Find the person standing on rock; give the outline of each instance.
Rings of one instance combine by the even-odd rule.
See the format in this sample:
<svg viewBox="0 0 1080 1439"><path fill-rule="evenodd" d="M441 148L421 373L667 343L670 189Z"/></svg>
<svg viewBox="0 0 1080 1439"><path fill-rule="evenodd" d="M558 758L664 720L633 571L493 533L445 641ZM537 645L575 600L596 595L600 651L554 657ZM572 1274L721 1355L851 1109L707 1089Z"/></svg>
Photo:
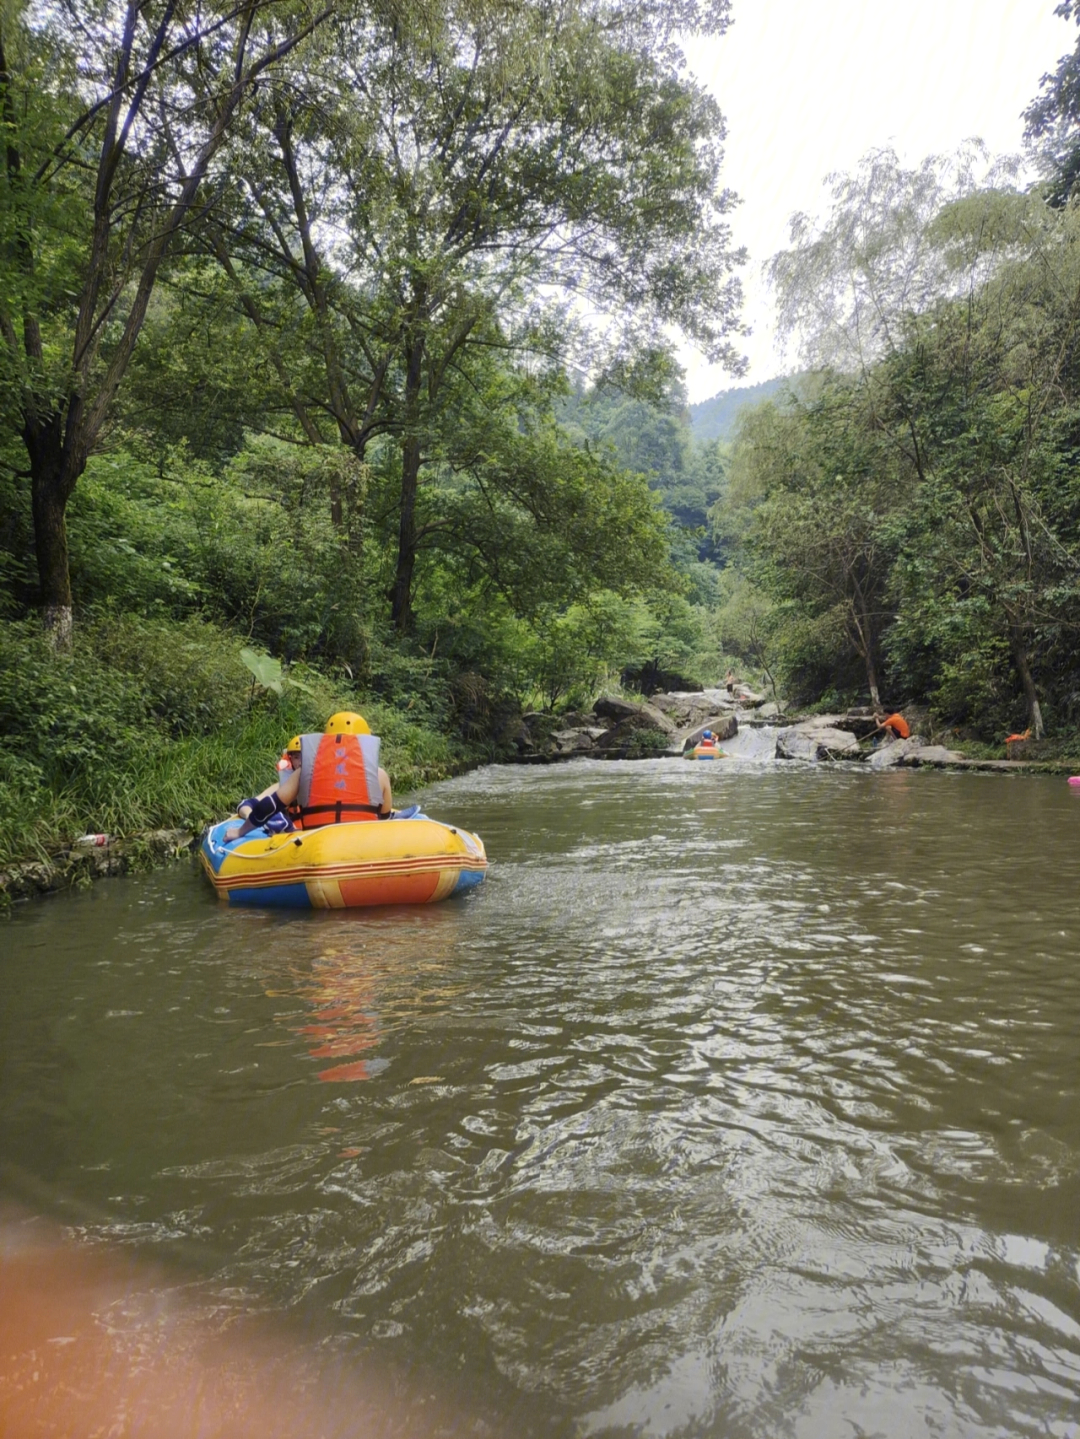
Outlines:
<svg viewBox="0 0 1080 1439"><path fill-rule="evenodd" d="M725 684L729 697L734 699L735 687L737 681L735 673L733 669L729 668L725 678Z"/></svg>

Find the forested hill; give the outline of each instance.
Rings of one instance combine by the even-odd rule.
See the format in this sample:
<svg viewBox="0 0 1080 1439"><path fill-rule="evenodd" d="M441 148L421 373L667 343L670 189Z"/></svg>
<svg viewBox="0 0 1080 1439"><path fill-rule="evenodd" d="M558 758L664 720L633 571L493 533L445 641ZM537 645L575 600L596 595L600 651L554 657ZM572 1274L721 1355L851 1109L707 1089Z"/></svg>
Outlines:
<svg viewBox="0 0 1080 1439"><path fill-rule="evenodd" d="M791 384L794 377L777 377L755 385L735 387L721 391L710 399L689 406L692 433L696 441L727 440L733 437L737 413L742 407L755 404L772 397L783 388Z"/></svg>

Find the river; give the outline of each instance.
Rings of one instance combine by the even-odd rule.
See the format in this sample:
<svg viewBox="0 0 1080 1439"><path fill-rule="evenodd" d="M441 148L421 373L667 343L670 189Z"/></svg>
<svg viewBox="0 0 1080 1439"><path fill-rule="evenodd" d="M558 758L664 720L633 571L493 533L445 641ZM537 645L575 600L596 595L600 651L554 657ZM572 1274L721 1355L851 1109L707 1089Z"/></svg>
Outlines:
<svg viewBox="0 0 1080 1439"><path fill-rule="evenodd" d="M222 908L196 870L183 865L21 908L6 924L0 1014L0 1151L5 1192L62 1218L84 1240L108 1239L194 1271L222 1303L276 1315L300 1343L395 1366L408 1382L453 1390L511 1435L830 1439L835 1436L1080 1434L1080 795L1059 779L662 760L483 770L425 791L427 811L480 832L493 863L484 886L461 900L415 910L279 913Z"/></svg>

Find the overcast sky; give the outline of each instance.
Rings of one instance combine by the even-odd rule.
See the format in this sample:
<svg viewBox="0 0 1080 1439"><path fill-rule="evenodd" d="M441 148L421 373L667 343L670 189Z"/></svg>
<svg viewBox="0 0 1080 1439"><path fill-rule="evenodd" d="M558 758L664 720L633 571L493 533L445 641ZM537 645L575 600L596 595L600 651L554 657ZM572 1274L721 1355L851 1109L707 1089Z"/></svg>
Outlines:
<svg viewBox="0 0 1080 1439"><path fill-rule="evenodd" d="M734 0L734 24L721 40L693 43L692 69L718 100L728 125L724 180L743 200L731 217L735 241L750 252L742 275L747 299L744 316L755 332L742 346L752 362L749 377L738 382L689 351L683 354L691 401L704 399L736 383L754 383L791 370L793 364L778 352L771 329L772 304L760 277L761 264L788 242L788 217L797 210L819 213L827 200L823 178L832 171L853 169L865 151L891 143L909 164L931 153L952 151L966 138L981 137L995 154L1020 151L1023 125L1019 115L1038 90L1040 80L1076 42L1077 28L1055 16L1053 0L823 0Z"/></svg>

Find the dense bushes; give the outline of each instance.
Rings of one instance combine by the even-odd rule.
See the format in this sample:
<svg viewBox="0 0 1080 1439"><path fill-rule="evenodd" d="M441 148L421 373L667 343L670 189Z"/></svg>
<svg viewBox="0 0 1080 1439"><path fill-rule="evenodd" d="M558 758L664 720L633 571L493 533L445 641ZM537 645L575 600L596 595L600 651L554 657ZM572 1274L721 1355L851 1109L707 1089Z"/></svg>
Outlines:
<svg viewBox="0 0 1080 1439"><path fill-rule="evenodd" d="M137 617L107 609L89 613L78 627L72 653L57 656L34 621L9 622L0 629L0 785L6 818L0 837L0 864L41 852L84 831L124 833L155 827L197 828L229 811L243 793L263 788L273 777L273 764L286 739L294 732L320 728L334 708L362 708L383 741L385 761L399 793L463 767L483 753L385 703L372 702L305 669L304 689L286 684L282 697L258 687L240 659L237 635L200 618Z"/></svg>

